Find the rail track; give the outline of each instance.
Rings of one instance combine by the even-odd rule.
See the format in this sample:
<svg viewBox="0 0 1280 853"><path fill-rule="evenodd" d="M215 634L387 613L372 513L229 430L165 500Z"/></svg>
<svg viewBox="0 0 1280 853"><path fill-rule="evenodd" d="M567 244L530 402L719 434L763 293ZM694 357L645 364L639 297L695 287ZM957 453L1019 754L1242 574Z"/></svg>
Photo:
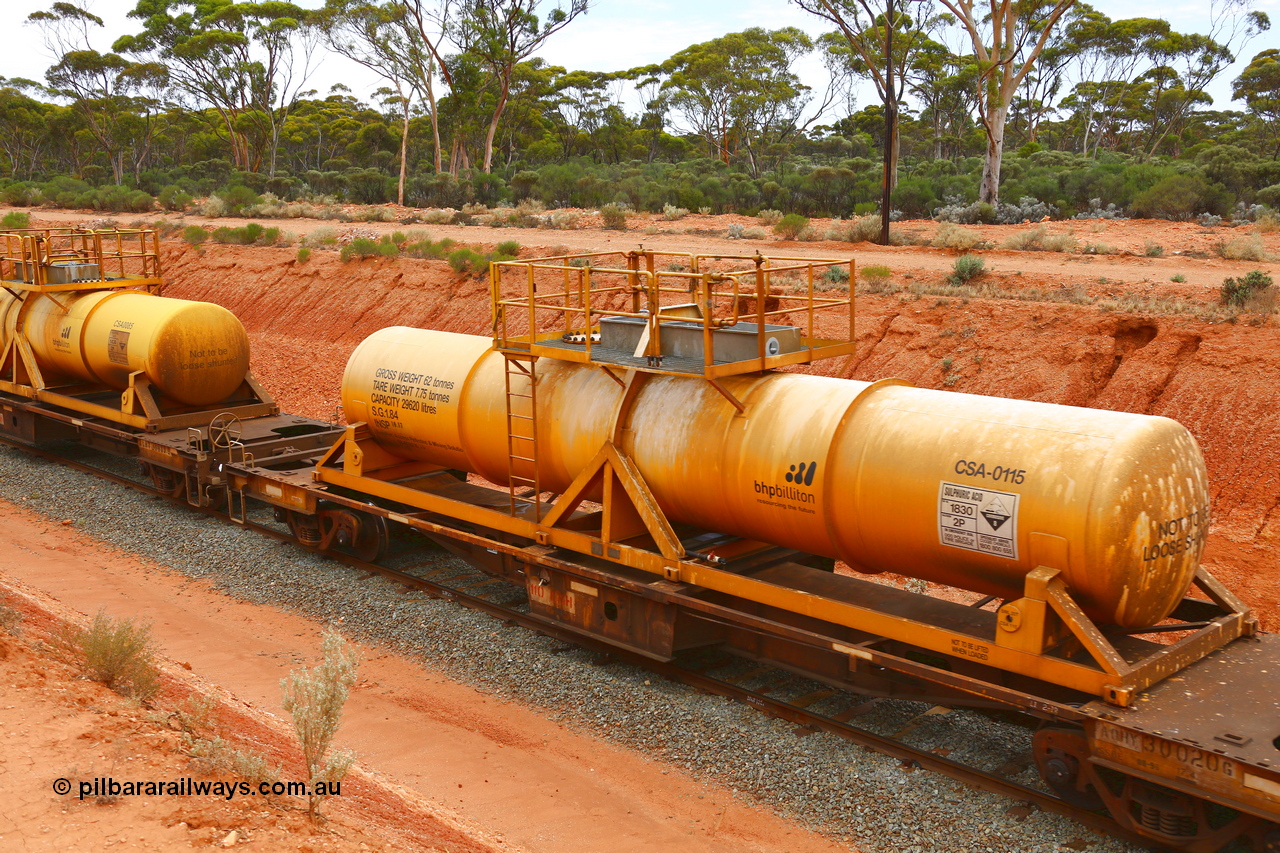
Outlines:
<svg viewBox="0 0 1280 853"><path fill-rule="evenodd" d="M853 723L879 703L891 701L831 688L772 665L714 652L693 652L666 663L605 642L520 608L527 599L522 590L453 559L446 567L413 565L393 567L384 563L405 561L403 553L378 564L336 551L324 551L324 555L370 577L382 577L404 589L453 602L499 620L598 653L600 664L625 663L710 694L722 696L796 725L797 737L822 731L874 751L1040 810L1065 815L1091 830L1149 848L1152 842L1126 829L1104 814L1080 809L1043 790L1009 778L1033 763L1029 750L1014 755L998 770L984 769L949 758L934 747L915 746L906 739L927 718L951 713L951 708L915 703L916 711L892 734L877 733ZM304 548L290 531L259 516L271 516L262 508L243 522L216 508L190 506L187 501L147 482L46 449L36 448L0 437L1 444L135 491ZM119 462L118 458L88 450L93 455Z"/></svg>

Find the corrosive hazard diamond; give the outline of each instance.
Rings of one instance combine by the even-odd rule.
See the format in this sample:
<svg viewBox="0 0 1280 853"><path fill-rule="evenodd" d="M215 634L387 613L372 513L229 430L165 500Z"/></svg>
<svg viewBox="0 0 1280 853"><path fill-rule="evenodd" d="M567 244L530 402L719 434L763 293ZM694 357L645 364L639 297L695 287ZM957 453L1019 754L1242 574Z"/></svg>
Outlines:
<svg viewBox="0 0 1280 853"><path fill-rule="evenodd" d="M987 506L980 510L981 514L988 523L993 531L998 530L1010 517L1010 513L1001 501L999 497L995 497Z"/></svg>

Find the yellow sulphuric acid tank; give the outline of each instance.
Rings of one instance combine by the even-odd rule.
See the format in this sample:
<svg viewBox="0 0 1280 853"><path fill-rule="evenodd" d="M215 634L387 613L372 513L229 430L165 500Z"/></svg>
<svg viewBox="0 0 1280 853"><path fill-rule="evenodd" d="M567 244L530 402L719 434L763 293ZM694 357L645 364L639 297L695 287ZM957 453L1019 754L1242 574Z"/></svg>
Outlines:
<svg viewBox="0 0 1280 853"><path fill-rule="evenodd" d="M23 320L24 331L39 365L45 374L107 385L120 391L128 387L130 374L139 371L165 396L187 406L211 405L227 399L243 381L249 368L249 341L242 324L231 312L215 304L162 297L139 291L117 290L58 294L58 303L40 293L27 296L32 303ZM22 303L8 293L0 293L0 349L11 338Z"/></svg>
<svg viewBox="0 0 1280 853"><path fill-rule="evenodd" d="M747 409L743 415L702 378L651 375L642 386L623 425L621 449L636 464L665 513L675 521L840 559L861 573L891 572L1007 598L1022 597L1026 575L1049 555L1077 602L1096 622L1127 628L1148 627L1169 615L1187 591L1197 568L1208 526L1208 479L1199 447L1186 429L1171 419L914 388L896 379L872 383L787 373L764 373L720 380ZM486 338L394 326L371 335L353 353L344 372L342 397L348 422L366 421L378 444L398 455L474 472L499 484L509 479L503 360ZM561 493L609 439L623 390L598 367L543 358L537 365L538 474L543 490Z"/></svg>

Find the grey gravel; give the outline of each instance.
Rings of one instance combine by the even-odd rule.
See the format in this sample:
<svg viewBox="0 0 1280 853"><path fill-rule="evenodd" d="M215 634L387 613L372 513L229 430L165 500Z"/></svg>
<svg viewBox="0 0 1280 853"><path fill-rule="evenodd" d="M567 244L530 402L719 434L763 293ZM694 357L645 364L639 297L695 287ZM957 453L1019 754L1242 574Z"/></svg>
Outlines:
<svg viewBox="0 0 1280 853"><path fill-rule="evenodd" d="M685 768L697 776L727 786L748 802L765 806L816 831L868 851L1057 851L1061 850L1134 851L1141 849L1097 834L1066 818L1036 810L1026 815L1018 803L872 752L824 732L798 737L795 725L624 664L599 665L599 655L501 622L447 601L407 598L398 586L380 579L358 581L358 573L322 557L7 448L0 448L0 497L57 520L70 519L84 532L196 578L208 578L225 593L254 603L275 605L322 622L338 622L348 636L421 660L478 689L537 708L543 715ZM884 700L854 724L890 736L913 724L906 741L993 771L1028 758L1030 734L1022 728L960 710L920 717L927 705ZM438 551L411 558L426 571L446 569L464 579L471 569ZM774 696L799 695L806 682L797 678L794 683L771 682ZM92 463L134 474L135 463L92 455ZM1034 764L1011 776L1019 782L1035 783ZM838 710L838 698L814 705L814 710ZM514 603L524 600L522 591L499 592Z"/></svg>

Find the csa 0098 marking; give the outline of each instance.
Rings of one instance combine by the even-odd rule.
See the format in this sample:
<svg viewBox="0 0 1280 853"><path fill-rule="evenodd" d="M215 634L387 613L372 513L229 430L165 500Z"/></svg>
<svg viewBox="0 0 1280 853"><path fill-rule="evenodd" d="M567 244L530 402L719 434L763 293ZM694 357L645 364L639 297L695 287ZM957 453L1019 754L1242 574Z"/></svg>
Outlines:
<svg viewBox="0 0 1280 853"><path fill-rule="evenodd" d="M939 490L939 540L941 544L1016 560L1018 556L1017 547L1017 518L1020 495L1014 493L985 489L942 481Z"/></svg>

